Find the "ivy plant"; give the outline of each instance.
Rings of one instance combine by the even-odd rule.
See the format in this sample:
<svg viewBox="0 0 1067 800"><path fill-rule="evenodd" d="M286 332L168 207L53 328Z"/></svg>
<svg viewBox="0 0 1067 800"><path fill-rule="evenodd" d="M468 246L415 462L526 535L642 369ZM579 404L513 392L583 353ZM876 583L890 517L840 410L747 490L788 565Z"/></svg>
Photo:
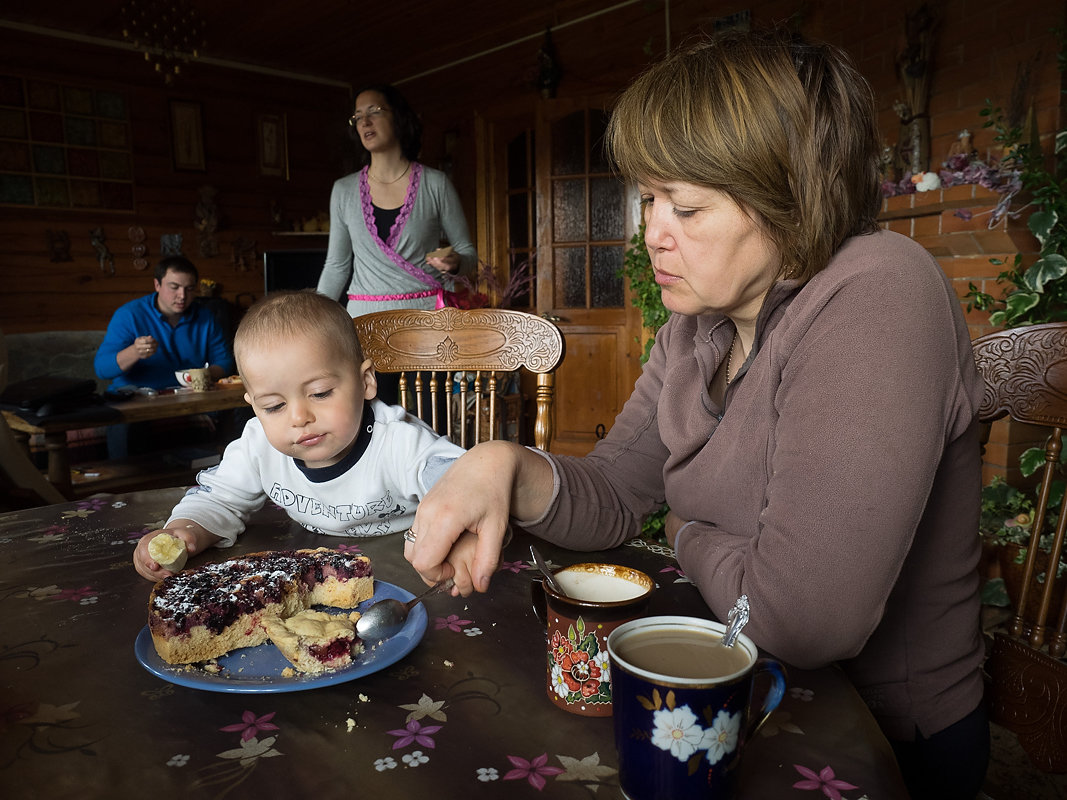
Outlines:
<svg viewBox="0 0 1067 800"><path fill-rule="evenodd" d="M1022 188L1030 194L1029 206L1034 208L1027 225L1039 243L1038 259L1032 264L1024 267L1021 254L1016 254L1011 265L998 276L997 283L1003 287L1000 297L981 291L972 283L967 294L968 310L988 311L992 326L1010 328L1041 323L1067 320L1067 164L1067 129L1059 130L1055 136L1052 157L1046 160L1034 130L1008 125L1001 109L987 100L980 114L985 117L984 127L993 129L995 142L1005 150L1004 161L1018 170ZM1061 29L1058 61L1061 74L1067 69L1067 39ZM1003 266L1005 261L993 259L992 264Z"/></svg>
<svg viewBox="0 0 1067 800"><path fill-rule="evenodd" d="M660 288L656 282L650 259L644 239L645 226L643 222L630 240L630 247L625 251L621 273L629 281L633 303L641 312L643 328L651 334L644 346L641 362L647 361L656 333L669 318L670 312L663 306Z"/></svg>
<svg viewBox="0 0 1067 800"><path fill-rule="evenodd" d="M644 239L645 226L643 221L638 230L630 239L629 248L625 251L621 273L630 283L632 301L641 313L643 329L650 334L644 345L641 362L647 361L656 333L669 317L670 313L663 304L660 288L656 282L647 248ZM665 544L665 518L669 507L665 505L645 518L643 522L641 535L644 539Z"/></svg>

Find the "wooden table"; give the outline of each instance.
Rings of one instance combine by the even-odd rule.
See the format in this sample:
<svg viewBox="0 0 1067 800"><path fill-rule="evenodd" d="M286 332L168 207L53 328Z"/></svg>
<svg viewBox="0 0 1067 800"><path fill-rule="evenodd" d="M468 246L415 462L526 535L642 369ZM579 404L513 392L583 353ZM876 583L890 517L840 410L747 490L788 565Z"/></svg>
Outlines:
<svg viewBox="0 0 1067 800"><path fill-rule="evenodd" d="M0 515L0 696L0 792L6 800L150 797L156 800L175 798L561 798L615 800L621 797L611 717L583 718L556 708L546 695L546 643L531 603L530 535L517 531L487 594L461 598L439 595L426 599L426 633L407 655L378 671L308 690L257 694L205 691L158 677L142 667L135 655L135 641L146 625L150 583L135 573L130 556L139 537L166 518L184 490L173 488L83 500ZM813 670L789 668L784 701L745 750L735 800L782 798L825 800L824 784L849 800L907 798L891 749L864 703L838 667ZM403 556L401 536L343 538L315 535L290 521L281 509L267 503L230 550L210 549L189 566L262 550L323 546L364 553L372 559L375 579L412 592L423 586ZM600 559L641 569L657 582L648 612L712 617L696 588L679 571L672 550L638 543L599 553L574 553L540 541L537 546L554 567Z"/></svg>
<svg viewBox="0 0 1067 800"><path fill-rule="evenodd" d="M39 419L30 414L22 415L6 409L2 412L14 435L29 453L28 441L31 435L39 434L43 436L48 456L48 479L64 496L73 497L71 469L66 432L71 430L172 418L246 407L243 384L217 384L206 391L198 392L183 390L151 396L137 396L133 399L89 408L81 413L76 412L56 417Z"/></svg>

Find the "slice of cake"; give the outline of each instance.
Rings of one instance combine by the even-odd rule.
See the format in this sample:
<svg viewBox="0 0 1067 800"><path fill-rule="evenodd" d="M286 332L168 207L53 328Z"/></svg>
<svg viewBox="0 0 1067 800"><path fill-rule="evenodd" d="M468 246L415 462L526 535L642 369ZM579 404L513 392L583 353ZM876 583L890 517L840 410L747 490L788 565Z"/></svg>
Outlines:
<svg viewBox="0 0 1067 800"><path fill-rule="evenodd" d="M219 657L235 649L260 645L268 639L265 623L271 617L286 619L315 605L352 608L373 595L373 580L370 559L319 547L315 550L282 551L257 553L184 571L166 578L154 585L149 602L149 627L157 653L168 664L181 664L197 662Z"/></svg>
<svg viewBox="0 0 1067 800"><path fill-rule="evenodd" d="M285 619L274 617L266 619L266 631L271 640L291 664L298 670L305 673L316 674L343 668L352 664L353 655L363 652L363 644L356 636L354 622L360 616L357 611L347 615L335 615L322 611L306 610Z"/></svg>

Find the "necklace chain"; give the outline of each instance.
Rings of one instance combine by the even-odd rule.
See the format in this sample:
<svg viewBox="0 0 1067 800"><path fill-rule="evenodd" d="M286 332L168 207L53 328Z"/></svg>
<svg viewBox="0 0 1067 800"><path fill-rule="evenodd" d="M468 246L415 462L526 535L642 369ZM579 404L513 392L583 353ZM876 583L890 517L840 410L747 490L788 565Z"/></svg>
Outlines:
<svg viewBox="0 0 1067 800"><path fill-rule="evenodd" d="M398 177L388 181L384 181L376 177L368 172L369 177L376 182L382 185L390 185L395 183L406 176L411 166L411 162L409 161L405 169Z"/></svg>
<svg viewBox="0 0 1067 800"><path fill-rule="evenodd" d="M726 386L729 386L731 379L730 374L732 363L732 359L737 340L737 335L735 331L735 334L731 341L731 344L728 352L726 364Z"/></svg>

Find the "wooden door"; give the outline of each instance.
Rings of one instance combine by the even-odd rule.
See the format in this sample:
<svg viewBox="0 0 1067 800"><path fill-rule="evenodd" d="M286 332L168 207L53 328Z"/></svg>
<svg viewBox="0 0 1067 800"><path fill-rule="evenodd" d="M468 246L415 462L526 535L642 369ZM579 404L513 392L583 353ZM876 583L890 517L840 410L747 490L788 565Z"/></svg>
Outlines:
<svg viewBox="0 0 1067 800"><path fill-rule="evenodd" d="M478 125L481 172L478 213L479 253L493 253L494 263L512 268L525 261L533 265L534 282L526 300L530 310L556 321L564 334L566 354L556 380L556 413L552 452L582 456L609 430L640 372L640 316L630 301L621 271L623 254L633 230L636 202L610 170L603 153L603 135L608 115L603 105L583 100L541 101L535 110L499 112Z"/></svg>
<svg viewBox="0 0 1067 800"><path fill-rule="evenodd" d="M623 182L612 174L602 146L609 112L604 104L571 100L542 103L537 120L537 311L556 320L565 335L566 356L557 380L557 416L554 452L584 455L609 428L631 392L640 367L640 319L628 296L621 272L628 236L626 192Z"/></svg>

